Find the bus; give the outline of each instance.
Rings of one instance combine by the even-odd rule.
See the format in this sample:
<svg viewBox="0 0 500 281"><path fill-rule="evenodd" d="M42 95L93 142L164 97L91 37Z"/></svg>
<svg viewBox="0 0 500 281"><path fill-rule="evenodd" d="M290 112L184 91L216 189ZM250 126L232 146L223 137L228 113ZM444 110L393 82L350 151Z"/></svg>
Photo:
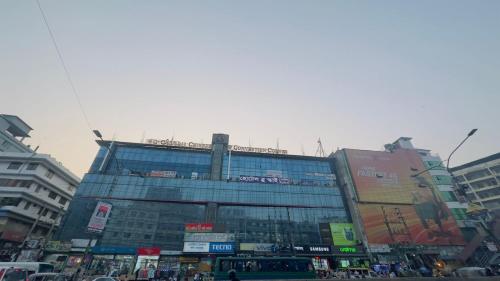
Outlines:
<svg viewBox="0 0 500 281"><path fill-rule="evenodd" d="M49 263L39 262L0 262L0 268L18 268L25 269L30 273L28 274L38 273L54 272L54 267L53 265Z"/></svg>
<svg viewBox="0 0 500 281"><path fill-rule="evenodd" d="M250 257L246 258L240 257L219 257L216 261L214 271L214 276L215 280L229 280L229 271L235 271L237 277L241 280L274 279L314 279L316 275L312 262L310 258L286 257Z"/></svg>

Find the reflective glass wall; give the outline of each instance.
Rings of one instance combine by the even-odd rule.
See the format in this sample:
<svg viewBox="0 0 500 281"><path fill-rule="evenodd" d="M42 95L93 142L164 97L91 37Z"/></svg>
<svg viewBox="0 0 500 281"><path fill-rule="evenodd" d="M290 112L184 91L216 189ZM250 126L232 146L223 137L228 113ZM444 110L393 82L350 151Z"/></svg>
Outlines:
<svg viewBox="0 0 500 281"><path fill-rule="evenodd" d="M159 246L166 250L182 250L185 223L210 222L217 226L217 231L234 233L238 243L269 243L322 244L318 224L333 222L350 222L341 193L336 185L335 174L329 159L312 157L253 154L224 152L221 175L222 180L209 180L212 156L210 152L174 149L131 146L122 144L115 147L113 157L100 173L99 168L108 149L100 149L89 172L84 177L65 217L58 239L87 238L93 236L86 231L89 220L98 201L108 202L113 206L109 220L103 233L98 236L99 243L104 246L125 246L136 247ZM288 180L278 183L269 183L241 181L239 176L272 177ZM150 177L151 171L175 171L175 177ZM198 176L192 177L194 171Z"/></svg>

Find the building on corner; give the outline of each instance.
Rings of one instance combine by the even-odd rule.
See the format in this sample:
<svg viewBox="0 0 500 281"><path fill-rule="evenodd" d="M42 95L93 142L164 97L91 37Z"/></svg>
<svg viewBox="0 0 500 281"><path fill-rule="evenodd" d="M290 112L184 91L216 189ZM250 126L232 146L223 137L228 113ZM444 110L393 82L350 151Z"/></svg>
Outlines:
<svg viewBox="0 0 500 281"><path fill-rule="evenodd" d="M337 183L334 158L291 155L282 149L245 147L229 144L229 135L215 133L210 144L165 140L147 140L145 144L116 141L97 141L100 148L89 171L84 177L71 204L58 237L62 242L77 238L97 241L90 251L93 257L88 269L98 275L111 270L104 265L112 263L128 272L138 272L140 278L150 265L156 268L193 269L189 272L209 270L217 256L304 256L312 258L317 266L331 268L342 266L367 266L367 258L352 226L349 214L344 204L344 197ZM69 254L69 260L79 260L87 248Z"/></svg>
<svg viewBox="0 0 500 281"><path fill-rule="evenodd" d="M61 164L49 155L38 153L22 142L28 137L32 128L17 116L1 114L0 119L0 260L9 261L13 255L17 254L21 245L24 241L36 249L40 244L49 239L53 233L59 226L61 218L67 209L79 182L79 178L72 173Z"/></svg>

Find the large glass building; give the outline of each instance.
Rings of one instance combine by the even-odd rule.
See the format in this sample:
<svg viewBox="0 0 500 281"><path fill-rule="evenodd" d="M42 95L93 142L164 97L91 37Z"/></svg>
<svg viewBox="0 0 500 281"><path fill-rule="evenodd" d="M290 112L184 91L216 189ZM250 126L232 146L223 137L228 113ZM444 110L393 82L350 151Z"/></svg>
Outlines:
<svg viewBox="0 0 500 281"><path fill-rule="evenodd" d="M362 255L362 248L356 249L358 241L351 241L352 249L341 253L339 249L342 243L335 243L331 230L334 225L349 226L351 222L341 191L337 184L333 158L289 155L284 150L243 147L229 144L229 135L214 134L211 144L188 143L166 140L149 140L145 143L98 141L100 149L93 163L81 183L66 215L58 239L65 241L72 239L94 239L98 242L91 250L95 255L94 259L107 256L115 261L135 252L135 269L148 266L154 259L153 266L162 266L161 260L173 267L186 262L194 264L198 261L220 255L299 255L324 256L331 267L335 267L335 257ZM96 214L101 214L100 225L94 226ZM140 260L144 251L149 252L148 257Z"/></svg>

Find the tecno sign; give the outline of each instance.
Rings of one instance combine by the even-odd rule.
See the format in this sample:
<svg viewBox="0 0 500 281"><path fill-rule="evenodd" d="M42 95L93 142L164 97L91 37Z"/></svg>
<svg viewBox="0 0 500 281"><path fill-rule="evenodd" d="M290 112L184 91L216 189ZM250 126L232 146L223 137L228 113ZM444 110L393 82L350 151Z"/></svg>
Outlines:
<svg viewBox="0 0 500 281"><path fill-rule="evenodd" d="M210 243L209 253L233 253L234 251L234 244L232 243L222 243L212 242L214 243Z"/></svg>

